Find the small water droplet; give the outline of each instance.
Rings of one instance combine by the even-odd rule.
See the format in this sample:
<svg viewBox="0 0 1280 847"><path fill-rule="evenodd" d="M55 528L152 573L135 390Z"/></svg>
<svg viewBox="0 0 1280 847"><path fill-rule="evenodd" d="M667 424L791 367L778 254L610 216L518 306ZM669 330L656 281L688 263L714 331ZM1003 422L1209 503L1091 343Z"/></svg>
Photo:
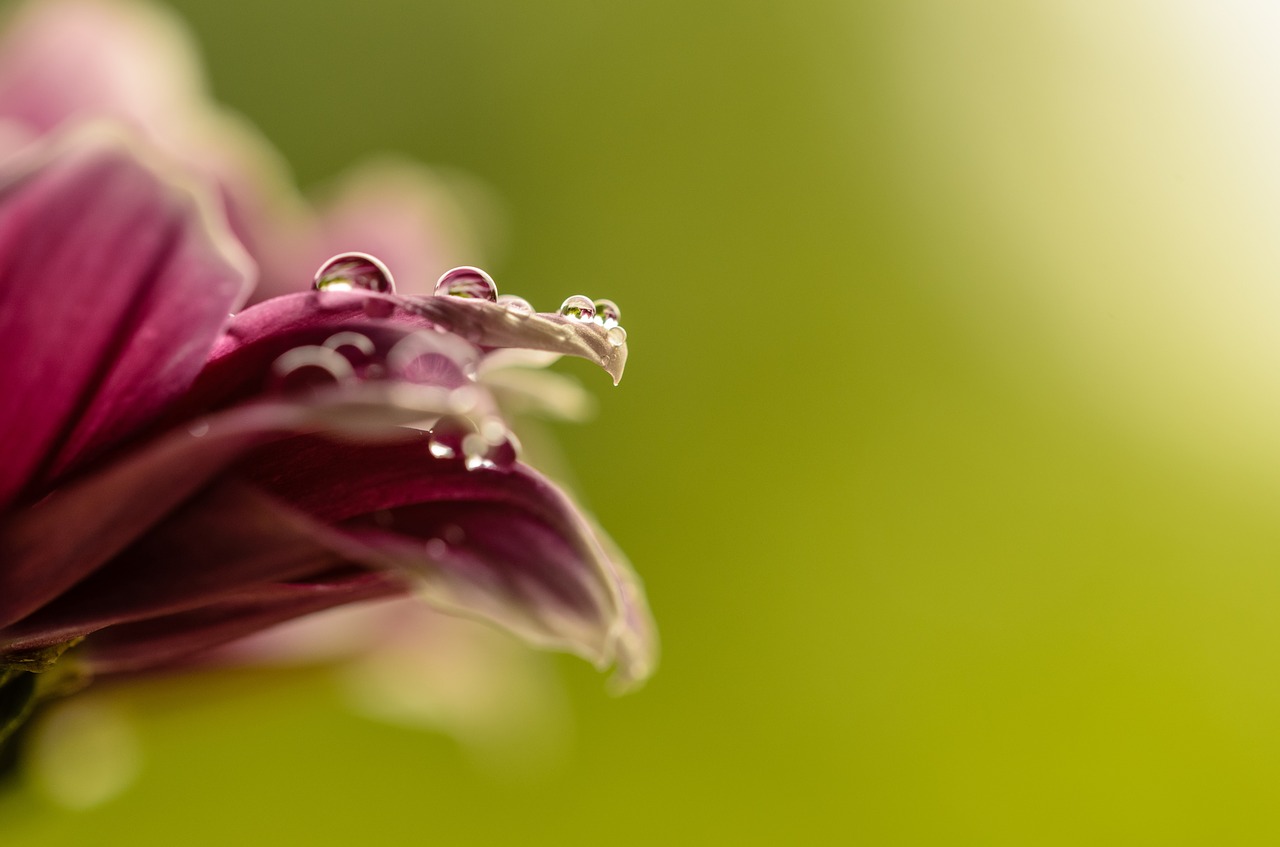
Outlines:
<svg viewBox="0 0 1280 847"><path fill-rule="evenodd" d="M503 305L509 312L519 315L525 316L534 314L534 308L528 301L523 298L516 295L501 295L497 301L499 305Z"/></svg>
<svg viewBox="0 0 1280 847"><path fill-rule="evenodd" d="M207 421L202 420L191 423L188 427L189 434L197 438L207 435L210 429L210 425Z"/></svg>
<svg viewBox="0 0 1280 847"><path fill-rule="evenodd" d="M436 296L449 296L487 300L495 303L498 297L496 284L486 272L478 268L470 266L461 266L445 272L436 283L435 292Z"/></svg>
<svg viewBox="0 0 1280 847"><path fill-rule="evenodd" d="M442 534L445 541L452 546L459 546L466 540L466 534L462 527L455 524L447 524L442 529Z"/></svg>
<svg viewBox="0 0 1280 847"><path fill-rule="evenodd" d="M383 293L394 293L395 289L394 281L388 268L377 258L367 254L353 252L336 255L321 265L314 278L313 288L318 291L347 291L359 289Z"/></svg>
<svg viewBox="0 0 1280 847"><path fill-rule="evenodd" d="M615 347L620 347L626 342L627 334L624 328L620 326L611 326L607 332L607 338L611 345Z"/></svg>
<svg viewBox="0 0 1280 847"><path fill-rule="evenodd" d="M566 299L559 309L559 315L582 321L591 321L595 316L595 305L589 298L583 295L573 295Z"/></svg>
<svg viewBox="0 0 1280 847"><path fill-rule="evenodd" d="M437 538L432 538L425 542L425 550L428 557L434 560L441 560L447 552L447 544L443 539Z"/></svg>
<svg viewBox="0 0 1280 847"><path fill-rule="evenodd" d="M613 301L605 299L599 299L594 302L595 314L594 318L596 322L601 324L607 328L617 326L620 321L620 309Z"/></svg>

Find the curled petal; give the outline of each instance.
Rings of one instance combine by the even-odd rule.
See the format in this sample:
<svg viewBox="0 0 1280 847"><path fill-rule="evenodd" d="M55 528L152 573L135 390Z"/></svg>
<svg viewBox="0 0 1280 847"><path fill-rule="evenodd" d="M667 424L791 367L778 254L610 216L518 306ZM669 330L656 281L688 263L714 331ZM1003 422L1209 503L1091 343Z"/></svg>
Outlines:
<svg viewBox="0 0 1280 847"><path fill-rule="evenodd" d="M120 139L89 132L10 162L0 177L0 383L5 386L6 402L0 409L0 437L8 452L0 472L0 507L36 481L46 483L79 462L124 439L187 390L206 358L230 310L242 302L251 284L248 259L206 211L199 194L161 174Z"/></svg>
<svg viewBox="0 0 1280 847"><path fill-rule="evenodd" d="M415 575L427 600L443 609L492 621L537 644L577 653L603 666L615 661L623 684L643 679L651 666L655 644L639 588L624 559L607 551L597 530L553 484L526 467L468 470L461 461L433 457L423 436L383 444L343 443L317 437L301 437L273 444L248 456L236 471L286 503L342 531L347 540L343 553L368 566Z"/></svg>

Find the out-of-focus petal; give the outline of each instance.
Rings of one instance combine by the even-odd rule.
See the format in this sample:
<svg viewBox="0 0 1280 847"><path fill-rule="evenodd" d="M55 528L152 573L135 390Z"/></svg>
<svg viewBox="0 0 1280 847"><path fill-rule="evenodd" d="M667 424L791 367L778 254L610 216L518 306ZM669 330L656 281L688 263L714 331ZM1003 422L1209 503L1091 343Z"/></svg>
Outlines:
<svg viewBox="0 0 1280 847"><path fill-rule="evenodd" d="M70 120L105 118L126 121L143 132L181 120L202 95L203 83L192 40L178 18L159 7L91 0L46 0L23 5L9 23L0 47L0 115L24 124L36 133L48 133Z"/></svg>
<svg viewBox="0 0 1280 847"><path fill-rule="evenodd" d="M405 591L404 579L389 573L353 572L331 578L295 583L281 583L263 586L195 610L107 628L98 633L84 646L83 659L91 672L97 675L143 671L172 662L257 632L279 623L336 606L394 596Z"/></svg>
<svg viewBox="0 0 1280 847"><path fill-rule="evenodd" d="M474 262L481 250L467 214L461 207L457 196L467 188L445 181L441 176L410 160L387 158L368 163L345 175L327 191L320 205L320 244L302 267L314 268L330 256L353 249L377 256L394 270L398 291L403 294L433 294L436 277L446 268Z"/></svg>
<svg viewBox="0 0 1280 847"><path fill-rule="evenodd" d="M200 370L230 310L240 305L251 284L250 264L238 246L206 211L198 194L147 165L123 140L86 132L54 147L11 162L0 177L0 383L5 386L5 403L0 408L0 442L6 444L7 458L0 470L0 505L9 504L31 481L49 481L74 462L117 442L185 392Z"/></svg>
<svg viewBox="0 0 1280 847"><path fill-rule="evenodd" d="M428 600L444 609L493 621L535 643L580 654L602 666L616 661L624 685L642 678L651 666L654 644L642 596L625 560L606 553L597 530L551 482L519 464L509 469L467 469L461 461L432 457L425 436L380 444L339 442L305 435L251 453L238 467L238 473L291 505L343 530L351 542L365 549L355 557L367 565L417 575Z"/></svg>

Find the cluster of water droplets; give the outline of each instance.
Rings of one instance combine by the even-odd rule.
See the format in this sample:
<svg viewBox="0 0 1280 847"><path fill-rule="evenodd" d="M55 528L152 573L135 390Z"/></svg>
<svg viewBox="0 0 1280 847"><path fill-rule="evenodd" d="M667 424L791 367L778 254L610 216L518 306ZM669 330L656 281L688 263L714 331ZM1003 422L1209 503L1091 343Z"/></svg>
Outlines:
<svg viewBox="0 0 1280 847"><path fill-rule="evenodd" d="M429 429L428 448L433 457L443 460L461 460L468 469L509 467L517 458L520 446L513 433L496 417L472 417L475 404L465 401L466 386L453 388L449 399L455 413L441 418ZM340 332L318 345L294 348L277 359L274 366L276 382L287 389L340 383L361 376L380 376L385 367L374 362L376 347L368 337L356 332ZM324 292L362 290L392 294L396 287L390 271L377 257L352 251L336 255L325 262L315 274L313 289ZM418 332L397 344L383 359L392 373L416 381L426 372L444 380L446 366L459 365L468 380L476 380L475 363L452 355L453 351L438 350ZM500 295L492 277L480 268L462 265L444 272L435 284L434 295L487 301L502 306L513 318L522 319L537 314L530 302L516 295ZM575 294L564 301L557 312L563 318L602 326L611 345L621 348L628 335L620 323L621 313L615 302Z"/></svg>

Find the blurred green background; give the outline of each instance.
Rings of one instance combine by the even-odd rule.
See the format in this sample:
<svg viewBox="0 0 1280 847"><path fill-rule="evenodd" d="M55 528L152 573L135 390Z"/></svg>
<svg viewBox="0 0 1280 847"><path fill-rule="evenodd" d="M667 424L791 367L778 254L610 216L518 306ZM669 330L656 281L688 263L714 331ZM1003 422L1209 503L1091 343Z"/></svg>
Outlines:
<svg viewBox="0 0 1280 847"><path fill-rule="evenodd" d="M32 778L0 800L6 844L670 843L1049 844L1270 844L1280 839L1280 521L1280 299L1277 15L1263 3L879 2L467 2L178 1L204 48L215 96L249 116L283 150L303 186L317 185L368 153L389 149L475 175L503 201L505 239L487 263L502 286L546 309L578 290L621 303L632 347L626 380L614 390L603 375L572 367L602 400L596 422L560 430L580 493L644 575L665 644L661 670L641 694L614 700L590 667L563 657L548 661L567 718L546 752L516 768L480 764L447 735L386 725L351 713L331 672L250 670L173 679L112 694L113 706L139 735L140 771L127 793L81 813L59 808Z"/></svg>

